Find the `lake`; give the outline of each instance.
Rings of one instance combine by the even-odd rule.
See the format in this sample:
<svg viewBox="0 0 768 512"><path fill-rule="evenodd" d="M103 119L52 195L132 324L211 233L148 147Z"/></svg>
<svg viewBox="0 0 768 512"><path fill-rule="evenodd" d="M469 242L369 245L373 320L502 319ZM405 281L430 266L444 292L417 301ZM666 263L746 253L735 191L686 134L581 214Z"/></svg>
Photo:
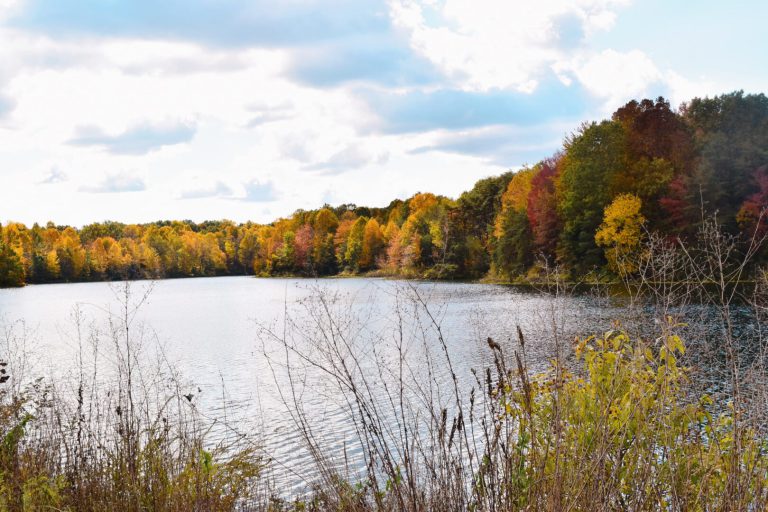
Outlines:
<svg viewBox="0 0 768 512"><path fill-rule="evenodd" d="M211 422L228 426L215 431L219 437L244 433L257 440L275 461L271 475L277 487L300 491L313 479L313 471L284 403L288 381L278 338L289 338L294 347L317 333L324 314L330 312L339 329L366 360L389 360L397 340L405 340L416 367L423 356L420 346L432 351L437 382L449 385L452 381L443 360L440 333L451 358L453 372L464 391L474 384L472 369L481 371L494 363L486 340L489 336L504 346L509 359L518 348L516 328L519 324L526 336L526 356L532 371L545 370L556 349L553 325L559 326L561 351L568 355L574 335L598 334L611 328L614 320L627 317L626 300L605 298L592 294L556 298L534 290L476 283L420 282L362 278L313 280L241 277L221 277L132 282L130 290L132 304L146 295L131 327L142 334L149 359L158 355L153 346L163 346L163 356L174 362L183 377L183 390L195 396L192 402ZM66 377L74 367L79 346L73 311L81 312L81 332L103 329L110 315L120 312L121 283L46 284L0 290L0 323L7 329L20 329L22 320L36 360L35 369L42 374ZM337 389L318 380L307 371L308 364L300 364L303 405L318 425L320 436L327 436L329 447L346 458L355 459L355 433Z"/></svg>

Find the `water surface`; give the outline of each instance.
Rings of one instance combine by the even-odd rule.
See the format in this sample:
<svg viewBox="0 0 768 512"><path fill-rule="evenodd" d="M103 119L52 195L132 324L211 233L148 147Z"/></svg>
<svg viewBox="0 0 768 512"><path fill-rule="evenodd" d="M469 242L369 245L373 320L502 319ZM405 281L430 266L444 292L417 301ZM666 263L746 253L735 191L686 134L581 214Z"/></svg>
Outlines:
<svg viewBox="0 0 768 512"><path fill-rule="evenodd" d="M130 302L135 304L146 295L131 327L137 331L144 325L144 344L159 344L184 376L184 388L194 395L193 403L209 418L233 427L217 435L228 435L235 431L258 437L270 457L278 461L274 475L278 485L299 489L312 479L311 468L277 388L287 389L287 380L272 335L280 337L285 333L314 332L318 303L312 300L322 293L355 347L372 360L392 358L392 340L403 335L417 364L421 345L440 355L442 339L454 365L453 370L465 391L474 384L471 368L481 370L493 363L486 339L491 337L508 349L509 358L516 346L518 324L526 334L526 356L533 370L545 369L555 350L552 326L564 327L559 343L566 353L574 333L588 334L610 329L612 321L626 314L622 300L600 299L588 294L556 300L544 293L488 284L411 282L361 278L316 280L239 277L222 277L132 282ZM33 334L35 350L47 371L64 375L73 363L80 346L73 311L81 312L81 332L104 328L110 315L120 315L124 289L114 283L32 285L24 288L0 290L0 317L6 326L22 319ZM333 386L314 385L301 397L307 409L329 438L332 451L356 454L354 429ZM451 385L444 358L434 360L439 381ZM267 354L277 357L271 366Z"/></svg>

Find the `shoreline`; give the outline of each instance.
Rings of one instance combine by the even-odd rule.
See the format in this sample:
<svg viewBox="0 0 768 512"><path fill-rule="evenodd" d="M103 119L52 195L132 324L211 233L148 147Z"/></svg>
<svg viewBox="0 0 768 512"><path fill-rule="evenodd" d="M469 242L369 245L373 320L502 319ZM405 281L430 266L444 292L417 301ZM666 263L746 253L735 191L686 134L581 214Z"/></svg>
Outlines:
<svg viewBox="0 0 768 512"><path fill-rule="evenodd" d="M296 274L274 275L256 275L236 274L184 276L145 277L134 279L111 279L43 282L33 283L26 283L20 286L0 287L0 290L22 289L30 286L105 283L137 282L175 280L236 277L277 280L282 279L307 280L375 279L380 280L425 282L430 283L455 283L489 285L528 288L544 288L559 285L572 288L589 287L612 287L641 286L641 282L632 282L628 283L616 280L580 280L566 279L547 281L515 280L504 280L486 276L481 278L464 278L446 279L400 274L384 274L374 271L360 274L343 273L334 275L312 276ZM676 281L658 282L654 281L646 284L661 285L703 284L690 281ZM737 283L731 283L741 286L755 286L761 281L757 278L741 280ZM716 282L704 283L704 285L716 285Z"/></svg>

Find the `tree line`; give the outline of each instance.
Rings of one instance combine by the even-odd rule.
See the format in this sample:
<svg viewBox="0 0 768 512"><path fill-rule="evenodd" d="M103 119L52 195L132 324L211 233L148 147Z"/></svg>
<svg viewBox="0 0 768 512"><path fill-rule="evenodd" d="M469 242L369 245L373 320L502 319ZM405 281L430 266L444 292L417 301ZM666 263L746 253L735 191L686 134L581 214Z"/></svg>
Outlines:
<svg viewBox="0 0 768 512"><path fill-rule="evenodd" d="M424 192L377 209L349 204L296 211L292 216L266 224L223 222L163 221L140 225L106 222L90 224L79 229L69 226L8 223L0 226L0 286L18 286L26 283L222 275L287 275L320 276L361 273L442 279L491 277L505 280L534 275L543 262L559 265L574 277L596 271L611 275L631 273L634 269L624 256L638 248L645 231L658 231L671 239L692 236L701 224L704 214L715 214L726 231L746 238L767 233L762 214L768 204L768 98L763 94L745 94L741 91L710 98L696 98L674 110L664 98L631 101L614 112L610 119L584 124L566 139L557 153L531 166L479 181L456 200Z"/></svg>

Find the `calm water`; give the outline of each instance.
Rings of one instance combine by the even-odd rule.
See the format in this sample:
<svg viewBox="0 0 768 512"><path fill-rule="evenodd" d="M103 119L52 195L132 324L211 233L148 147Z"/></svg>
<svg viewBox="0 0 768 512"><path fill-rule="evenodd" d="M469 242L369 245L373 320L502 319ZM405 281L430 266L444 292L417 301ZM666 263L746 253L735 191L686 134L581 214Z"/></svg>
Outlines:
<svg viewBox="0 0 768 512"><path fill-rule="evenodd" d="M292 343L303 343L297 333L311 333L317 326L313 319L317 304L310 299L321 293L330 298L332 313L343 324L341 328L370 359L391 357L392 341L401 334L414 347L426 345L439 349L435 326L439 324L458 379L466 387L472 386L471 368L482 370L493 362L485 340L489 335L511 349L518 324L527 335L526 352L532 367L543 369L555 351L551 331L553 319L565 328L568 346L573 333L588 334L608 330L612 320L625 315L622 302L586 296L556 300L545 295L502 286L461 283L420 283L370 279L334 279L330 280L260 279L248 277L219 277L131 283L132 302L149 292L134 321L136 331L143 324L147 344L158 342L183 374L185 388L196 395L193 403L211 419L224 420L236 430L259 438L270 456L281 462L274 467L278 485L299 489L313 478L293 425L276 389L279 384L285 390L287 379L270 334L293 333ZM74 363L78 346L73 311L78 310L86 317L85 326L103 327L111 313L119 311L120 285L103 283L41 285L0 290L0 322L7 326L22 319L32 334L39 367L64 376ZM333 388L313 383L301 399L336 451L354 451L354 431ZM415 292L428 307L432 319L412 302ZM266 357L270 353L279 359L270 367Z"/></svg>

